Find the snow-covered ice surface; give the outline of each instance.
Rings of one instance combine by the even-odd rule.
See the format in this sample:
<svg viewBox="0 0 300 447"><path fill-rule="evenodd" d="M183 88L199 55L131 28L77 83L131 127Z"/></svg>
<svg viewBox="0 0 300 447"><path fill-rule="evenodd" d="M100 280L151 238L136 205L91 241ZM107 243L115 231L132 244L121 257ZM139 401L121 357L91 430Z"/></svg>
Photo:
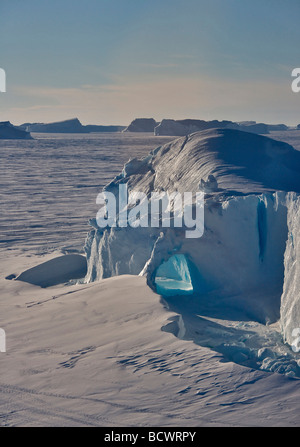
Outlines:
<svg viewBox="0 0 300 447"><path fill-rule="evenodd" d="M298 372L297 357L283 341L276 312L267 326L258 316L257 307L262 295L267 304L279 290L277 284L275 290L250 289L251 297L243 296L247 304L253 298L254 305L250 312L236 306L235 295L228 301L228 296L218 297L209 289L204 297L210 299L197 301L193 296L161 298L146 285L146 279L138 276L118 276L86 284L69 283L67 275L62 277L67 283L45 288L25 282L5 279L16 277L26 270L30 272L31 283L40 276L40 271L30 269L51 260L55 275L59 269L56 261L63 253L81 255L87 226L86 220L97 212L96 195L120 170L129 157L143 157L152 149L170 140L147 135L117 134L106 136L44 136L38 140L15 142L0 141L0 154L3 167L1 181L1 206L5 211L1 216L0 327L6 330L8 352L0 354L0 425L29 426L138 426L299 426L300 381L290 376ZM293 147L300 148L300 132L273 133L277 139L293 139ZM177 275L185 278L188 289L190 281L185 262L176 262ZM272 251L264 251L263 236L256 246L257 254L266 256L271 265ZM291 206L287 223L298 221ZM263 200L272 203L272 192ZM226 301L226 306L219 306L219 299ZM266 209L272 214L273 206Z"/></svg>
<svg viewBox="0 0 300 447"><path fill-rule="evenodd" d="M95 283L43 289L29 284L1 279L1 324L7 331L7 354L1 354L0 411L2 425L20 426L231 426L298 425L300 382L278 374L272 374L241 366L237 362L227 361L221 353L203 346L183 331L180 317L166 308L158 296L147 287L144 277L120 276ZM207 320L205 331L208 337L210 329L216 335L218 325ZM180 339L184 334L188 341Z"/></svg>

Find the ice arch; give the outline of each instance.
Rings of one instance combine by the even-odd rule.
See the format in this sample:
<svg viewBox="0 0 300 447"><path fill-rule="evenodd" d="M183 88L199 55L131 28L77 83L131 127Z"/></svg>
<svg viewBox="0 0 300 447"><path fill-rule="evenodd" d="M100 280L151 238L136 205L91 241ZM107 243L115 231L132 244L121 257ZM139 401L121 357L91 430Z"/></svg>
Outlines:
<svg viewBox="0 0 300 447"><path fill-rule="evenodd" d="M192 277L191 267L189 262L184 254L177 254L168 259L168 261L162 263L158 268L156 272L154 283L155 283L157 293L164 296L186 295L190 295L194 293L194 289Z"/></svg>

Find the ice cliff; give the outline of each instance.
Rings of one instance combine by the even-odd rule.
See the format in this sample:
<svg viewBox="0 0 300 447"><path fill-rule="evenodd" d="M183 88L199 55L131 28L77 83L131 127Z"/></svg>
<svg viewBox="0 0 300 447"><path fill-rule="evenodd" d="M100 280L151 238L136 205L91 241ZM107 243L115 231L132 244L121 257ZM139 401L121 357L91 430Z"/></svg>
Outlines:
<svg viewBox="0 0 300 447"><path fill-rule="evenodd" d="M90 222L92 229L86 240L86 250L88 265L87 282L122 274L146 275L149 286L164 296L177 295L193 295L217 307L238 309L260 323L271 323L280 320L284 339L291 345L294 339L293 331L300 326L300 313L298 261L300 254L299 224L300 212L300 154L289 145L262 136L230 129L214 129L195 133L173 141L153 151L142 160L130 160L119 175L104 190L118 195L118 186L126 184L129 192L144 192L148 198L153 191L184 192L205 191L205 227L203 237L191 239L185 237L185 228L118 227L99 229L94 217Z"/></svg>
<svg viewBox="0 0 300 447"><path fill-rule="evenodd" d="M181 120L165 119L158 123L152 118L136 118L130 123L131 124L122 131L127 132L154 132L155 135L164 136L185 136L189 134L205 130L221 128L233 129L258 134L267 134L271 131L282 131L289 130L287 126L283 124L273 125L251 121L236 122L225 120L221 121L215 120L208 121L196 119L185 119Z"/></svg>

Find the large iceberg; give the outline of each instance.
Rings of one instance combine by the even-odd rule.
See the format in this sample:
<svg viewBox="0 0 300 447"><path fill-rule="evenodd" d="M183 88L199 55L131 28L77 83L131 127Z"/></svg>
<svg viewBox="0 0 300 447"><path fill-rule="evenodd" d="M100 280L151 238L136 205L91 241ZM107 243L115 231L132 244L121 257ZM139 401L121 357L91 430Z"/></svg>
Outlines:
<svg viewBox="0 0 300 447"><path fill-rule="evenodd" d="M0 122L0 139L32 139L31 135L28 131L20 129L16 126L12 125L9 121L3 121L5 122Z"/></svg>
<svg viewBox="0 0 300 447"><path fill-rule="evenodd" d="M124 129L123 132L149 132L153 133L155 128L158 124L153 118L135 118L129 125L129 126Z"/></svg>
<svg viewBox="0 0 300 447"><path fill-rule="evenodd" d="M122 274L146 275L149 286L163 296L192 294L202 300L208 300L211 305L240 310L256 321L263 323L281 322L284 339L290 344L294 343L295 329L299 326L300 308L298 297L298 254L300 250L298 223L300 215L300 153L287 144L262 136L230 129L214 129L195 133L171 142L153 151L145 159L129 161L120 174L105 188L105 192L118 194L119 185L126 185L129 193L136 192L142 193L151 200L152 191L185 192L205 192L204 212L205 224L203 236L198 238L186 238L186 227L115 227L99 228L94 217L90 222L93 228L87 238L85 247L88 265L87 282Z"/></svg>
<svg viewBox="0 0 300 447"><path fill-rule="evenodd" d="M193 119L178 120L168 119L164 119L155 127L154 131L155 135L159 135L184 136L196 132L210 129L219 128L224 128L233 129L259 134L268 134L270 129L269 130L269 126L263 123L249 122L238 123L230 121L217 121L219 120L208 121Z"/></svg>

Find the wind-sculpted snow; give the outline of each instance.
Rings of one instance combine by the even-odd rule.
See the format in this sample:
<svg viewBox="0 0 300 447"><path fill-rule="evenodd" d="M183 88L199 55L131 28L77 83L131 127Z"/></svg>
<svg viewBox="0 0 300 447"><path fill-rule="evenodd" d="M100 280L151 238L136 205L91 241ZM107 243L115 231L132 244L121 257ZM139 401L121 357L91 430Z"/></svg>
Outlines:
<svg viewBox="0 0 300 447"><path fill-rule="evenodd" d="M151 228L115 228L100 230L95 228L88 237L86 247L88 262L88 282L120 274L142 274L147 276L148 284L155 290L156 270L173 255L184 254L195 271L193 288L196 294L204 295L215 290L220 301L228 297L235 306L244 308L246 312L260 321L276 321L279 317L283 278L284 273L283 260L287 235L285 198L284 194L277 193L268 195L237 197L229 198L222 202L207 202L205 210L205 231L203 237L198 239L186 239L183 229L168 228L163 230ZM251 302L244 303L240 295L243 291L269 289L273 291L272 299L259 297ZM261 215L260 209L262 201L265 205L265 218L269 223L269 227L265 229L260 223ZM233 299L238 294L238 299Z"/></svg>
<svg viewBox="0 0 300 447"><path fill-rule="evenodd" d="M240 312L244 317L263 324L278 323L281 314L282 331L286 340L292 344L292 326L300 326L297 320L300 315L297 292L297 235L297 217L299 213L300 173L300 153L291 146L265 137L229 129L216 129L196 133L167 144L153 151L145 159L128 161L121 173L104 190L117 194L118 185L126 184L129 191L142 191L149 197L152 191L180 192L205 190L205 228L203 236L197 239L186 239L184 228L103 228L98 228L95 218L91 220L92 230L87 238L86 247L88 270L86 281L93 281L125 273L145 275L149 286L166 297L170 295L193 295L204 306L208 304L219 314ZM271 360L264 360L265 368L271 370ZM184 265L177 260L184 258ZM284 288L283 305L281 299Z"/></svg>
<svg viewBox="0 0 300 447"><path fill-rule="evenodd" d="M129 188L148 193L153 190L176 191L198 191L201 179L206 180L212 174L217 181L219 188L219 195L225 194L226 196L281 191L293 191L300 192L300 153L287 144L265 137L229 129L215 129L196 133L186 137L180 138L157 149L142 160L132 160L125 165L125 174L116 178L106 189L109 190L121 183L127 183Z"/></svg>
<svg viewBox="0 0 300 447"><path fill-rule="evenodd" d="M119 182L143 181L145 176L152 180L151 163L161 150L149 152L156 145L165 145L169 138L128 132L117 134L37 135L31 140L0 140L0 155L4 168L1 174L1 195L2 203L0 252L2 256L0 284L1 300L0 326L6 334L6 353L2 352L0 401L1 425L10 426L182 426L299 426L300 382L291 378L300 378L300 355L284 342L290 332L291 343L298 342L292 335L297 318L298 285L297 281L299 194L275 191L248 194L220 191L216 171L195 181L206 197L205 213L206 227L202 238L187 241L184 229L116 228L99 230L95 218L99 207L94 201L102 187L120 173L108 189L116 190ZM80 254L89 216L94 226L87 242L90 278L115 277L88 284L76 283L77 261L85 270L84 259L73 255ZM299 147L299 130L276 134L275 137ZM146 285L146 279L156 292L158 283L167 285L160 296ZM145 276L114 276L125 272L143 272ZM124 164L131 157L141 157L145 159ZM279 304L284 281L284 306ZM280 330L279 312L286 336ZM142 183L149 191L155 186ZM177 165L179 177L184 168ZM263 271L270 273L264 280ZM264 324L267 319L275 324Z"/></svg>

